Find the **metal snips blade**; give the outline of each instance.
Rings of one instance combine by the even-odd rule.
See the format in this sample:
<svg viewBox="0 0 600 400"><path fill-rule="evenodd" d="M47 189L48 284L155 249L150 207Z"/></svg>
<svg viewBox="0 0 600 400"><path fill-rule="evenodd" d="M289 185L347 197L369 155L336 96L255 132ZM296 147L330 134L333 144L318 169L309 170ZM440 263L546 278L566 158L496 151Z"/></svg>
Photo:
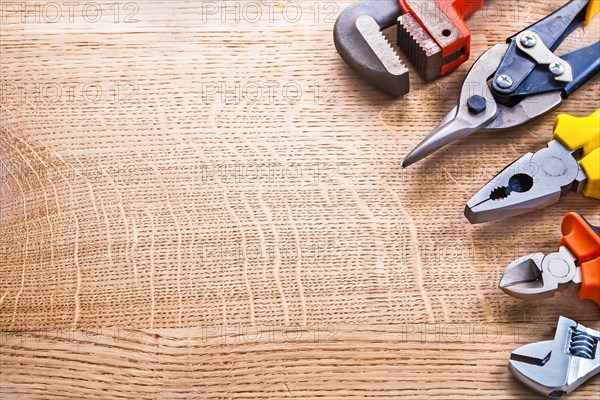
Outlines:
<svg viewBox="0 0 600 400"><path fill-rule="evenodd" d="M406 167L426 157L447 144L481 130L497 130L513 128L523 125L559 106L563 100L560 92L550 92L531 95L517 104L510 107L497 103L490 89L488 81L500 64L508 48L508 44L498 44L486 51L474 64L464 80L459 98L458 105L453 108L433 131L414 148L405 158L402 162L402 166Z"/></svg>
<svg viewBox="0 0 600 400"><path fill-rule="evenodd" d="M504 129L511 128L527 123L557 107L561 101L587 82L600 71L600 59L597 54L600 49L600 41L559 56L553 53L559 45L578 26L584 22L588 5L594 5L588 0L572 0L551 14L509 38L500 55L492 56L489 52L496 53L495 47L485 53L473 66L463 85L457 107L403 160L402 166L406 167L418 161L451 142L479 130ZM494 105L496 116L486 110ZM490 92L494 96L486 97Z"/></svg>

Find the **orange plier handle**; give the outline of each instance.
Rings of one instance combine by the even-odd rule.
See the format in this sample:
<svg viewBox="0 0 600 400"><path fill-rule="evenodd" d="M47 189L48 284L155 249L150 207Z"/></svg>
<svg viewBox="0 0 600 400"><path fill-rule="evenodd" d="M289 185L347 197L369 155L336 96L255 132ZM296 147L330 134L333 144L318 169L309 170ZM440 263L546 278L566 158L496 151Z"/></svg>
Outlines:
<svg viewBox="0 0 600 400"><path fill-rule="evenodd" d="M580 299L587 299L592 300L600 306L600 228L594 226L578 213L570 212L564 216L561 227L563 236L559 243L559 246L566 246L577 258L581 272L581 278L582 282L579 294Z"/></svg>

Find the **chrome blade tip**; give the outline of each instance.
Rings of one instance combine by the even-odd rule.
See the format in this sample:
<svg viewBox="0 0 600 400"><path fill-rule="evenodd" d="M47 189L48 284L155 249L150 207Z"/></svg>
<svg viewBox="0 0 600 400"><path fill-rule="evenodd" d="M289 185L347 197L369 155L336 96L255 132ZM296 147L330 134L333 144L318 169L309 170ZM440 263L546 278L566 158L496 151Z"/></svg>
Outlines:
<svg viewBox="0 0 600 400"><path fill-rule="evenodd" d="M467 220L472 224L478 224L492 221L495 219L487 213L483 212L477 210L477 206L472 207L468 203L465 207L464 214Z"/></svg>
<svg viewBox="0 0 600 400"><path fill-rule="evenodd" d="M412 151L408 153L402 161L400 165L404 168L408 167L419 161L423 159L429 154L428 152L424 152L422 151L423 147L421 142L421 144L417 145Z"/></svg>

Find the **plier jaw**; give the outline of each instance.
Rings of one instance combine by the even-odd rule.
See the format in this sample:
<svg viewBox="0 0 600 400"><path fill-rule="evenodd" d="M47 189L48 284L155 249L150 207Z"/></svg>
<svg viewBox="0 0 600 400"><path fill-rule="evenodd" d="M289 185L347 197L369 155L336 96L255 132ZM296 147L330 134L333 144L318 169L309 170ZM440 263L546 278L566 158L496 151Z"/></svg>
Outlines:
<svg viewBox="0 0 600 400"><path fill-rule="evenodd" d="M553 297L556 292L570 286L576 286L579 290L579 298L593 300L600 307L600 229L592 225L582 216L576 213L570 212L564 216L561 226L563 236L558 245L558 251L547 255L540 253L533 253L514 261L505 269L499 284L500 289L511 296L522 299L540 299Z"/></svg>
<svg viewBox="0 0 600 400"><path fill-rule="evenodd" d="M552 139L545 148L534 153L527 153L506 167L477 192L466 204L465 215L471 223L479 223L516 216L542 208L558 202L561 197L571 192L577 192L589 197L600 198L600 108L589 116L578 118L563 113L556 118Z"/></svg>
<svg viewBox="0 0 600 400"><path fill-rule="evenodd" d="M581 273L576 264L577 259L566 246L561 246L557 252L546 255L542 253L534 253L514 261L507 267L502 276L499 286L502 291L514 297L524 299L541 299L553 297L556 291L563 290L570 284L581 284Z"/></svg>
<svg viewBox="0 0 600 400"><path fill-rule="evenodd" d="M547 147L533 154L528 153L509 165L497 175L466 203L465 216L472 223L481 223L522 214L551 205L559 201L561 196L573 190L578 191L587 178L571 151L555 140L549 143Z"/></svg>
<svg viewBox="0 0 600 400"><path fill-rule="evenodd" d="M565 396L576 389L587 380L600 371L600 352L598 345L600 338L600 332L586 327L574 321L560 316L554 340L544 341L528 344L521 347L512 352L509 362L509 370L518 380L535 392L553 398L560 398Z"/></svg>

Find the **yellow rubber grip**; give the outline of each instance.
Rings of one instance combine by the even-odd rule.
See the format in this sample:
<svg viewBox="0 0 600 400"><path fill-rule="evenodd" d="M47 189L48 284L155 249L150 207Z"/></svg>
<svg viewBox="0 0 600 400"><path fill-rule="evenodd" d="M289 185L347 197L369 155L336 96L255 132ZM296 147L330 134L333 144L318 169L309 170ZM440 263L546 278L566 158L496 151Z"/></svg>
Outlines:
<svg viewBox="0 0 600 400"><path fill-rule="evenodd" d="M595 149L585 157L579 161L580 166L586 174L588 178L588 180L584 189L582 192L585 196L600 199L600 149Z"/></svg>
<svg viewBox="0 0 600 400"><path fill-rule="evenodd" d="M590 0L586 13L585 20L585 24L588 25L591 21L594 16L600 11L600 0Z"/></svg>
<svg viewBox="0 0 600 400"><path fill-rule="evenodd" d="M583 195L600 199L600 109L597 109L594 113L586 117L579 118L566 114L560 114L555 121L552 139L556 139L568 149L572 151L583 149L578 162L586 174L588 179Z"/></svg>

